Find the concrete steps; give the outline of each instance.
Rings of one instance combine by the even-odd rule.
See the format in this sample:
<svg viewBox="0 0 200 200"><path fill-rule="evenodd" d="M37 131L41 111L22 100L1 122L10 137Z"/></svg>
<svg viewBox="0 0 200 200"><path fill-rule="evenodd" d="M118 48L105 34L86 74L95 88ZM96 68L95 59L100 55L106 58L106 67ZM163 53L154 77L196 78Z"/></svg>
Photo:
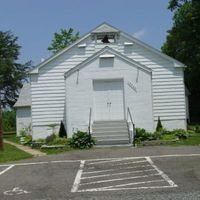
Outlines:
<svg viewBox="0 0 200 200"><path fill-rule="evenodd" d="M129 138L127 122L124 120L118 120L114 121L94 121L92 127L92 135L96 140L96 144L99 145L114 145L129 144Z"/></svg>

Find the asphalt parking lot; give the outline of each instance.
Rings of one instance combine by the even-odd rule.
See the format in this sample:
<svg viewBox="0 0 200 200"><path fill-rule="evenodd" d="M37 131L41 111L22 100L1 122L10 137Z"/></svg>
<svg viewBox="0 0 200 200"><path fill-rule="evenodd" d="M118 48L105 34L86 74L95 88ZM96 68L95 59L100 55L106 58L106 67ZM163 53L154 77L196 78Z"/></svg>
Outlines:
<svg viewBox="0 0 200 200"><path fill-rule="evenodd" d="M3 200L52 200L89 199L93 200L102 199L190 199L195 200L200 198L200 152L198 148L190 149L174 149L173 153L168 149L146 149L146 156L144 156L144 149L138 150L128 148L120 149L106 149L77 152L70 154L65 154L54 156L48 156L35 159L0 165L0 199ZM105 156L105 152L110 152L110 155ZM117 151L120 151L120 155L118 155ZM123 152L126 156L122 156ZM160 150L160 153L155 153ZM134 157L132 151L134 151Z"/></svg>

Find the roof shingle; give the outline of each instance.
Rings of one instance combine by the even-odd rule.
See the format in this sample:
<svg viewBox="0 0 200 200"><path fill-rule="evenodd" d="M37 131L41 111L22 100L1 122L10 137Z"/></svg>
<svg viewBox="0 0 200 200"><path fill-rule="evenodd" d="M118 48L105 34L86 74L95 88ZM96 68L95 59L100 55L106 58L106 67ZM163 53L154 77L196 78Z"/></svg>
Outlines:
<svg viewBox="0 0 200 200"><path fill-rule="evenodd" d="M31 88L30 83L25 83L22 88L19 95L18 99L14 106L15 108L18 107L24 107L31 106Z"/></svg>

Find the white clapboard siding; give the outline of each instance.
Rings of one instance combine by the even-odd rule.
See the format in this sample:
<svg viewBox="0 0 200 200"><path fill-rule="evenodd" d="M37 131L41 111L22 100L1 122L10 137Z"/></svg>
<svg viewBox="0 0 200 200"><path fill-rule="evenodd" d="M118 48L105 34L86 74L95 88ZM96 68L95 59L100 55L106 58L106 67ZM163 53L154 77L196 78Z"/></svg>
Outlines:
<svg viewBox="0 0 200 200"><path fill-rule="evenodd" d="M133 45L133 49L131 53L126 54L131 58L152 69L152 80L153 100L154 116L154 120L157 120L158 116L162 117L162 120L185 119L185 93L183 75L183 70L179 68L174 67L172 61L171 63L167 60L159 56L154 54L148 50L138 45ZM173 104L173 109L168 106Z"/></svg>
<svg viewBox="0 0 200 200"><path fill-rule="evenodd" d="M97 51L106 46L102 45L97 46L89 39L85 40L86 47L82 49L75 47L70 50L62 55L39 70L39 74L37 82L33 82L32 87L32 112L33 116L32 120L33 126L46 125L51 124L54 117L55 123L61 121L65 117L64 114L65 94L64 75L67 71L79 64L92 55ZM119 46L115 44L110 46L116 50ZM56 111L59 107L59 115L55 112L51 113L51 111Z"/></svg>
<svg viewBox="0 0 200 200"><path fill-rule="evenodd" d="M61 55L61 59L53 62L48 65L40 70L40 75L36 84L32 84L32 112L33 116L32 120L33 126L42 125L47 125L53 122L58 122L64 118L63 114L64 110L65 89L64 82L64 73L84 60L90 56L94 53L94 48L89 48L87 56L83 54L81 55L77 55L73 53L67 54L63 60ZM60 112L56 111L60 107ZM51 113L51 111L55 111L55 112Z"/></svg>
<svg viewBox="0 0 200 200"><path fill-rule="evenodd" d="M180 85L176 86L177 85L154 85L154 89L153 87L154 91L154 93L167 92L167 93L170 92L180 92L184 91L184 87Z"/></svg>
<svg viewBox="0 0 200 200"><path fill-rule="evenodd" d="M185 106L184 102L158 102L158 103L154 105L154 109L158 109L157 108L159 109L164 107L164 108L168 109L168 107L172 106L176 107L177 106Z"/></svg>
<svg viewBox="0 0 200 200"><path fill-rule="evenodd" d="M175 104L177 105L171 105L165 106L167 105L161 106L156 106L154 107L154 111L157 111L164 110L162 111L167 110L174 110L174 108L178 108L183 109L186 107L183 105L179 105Z"/></svg>

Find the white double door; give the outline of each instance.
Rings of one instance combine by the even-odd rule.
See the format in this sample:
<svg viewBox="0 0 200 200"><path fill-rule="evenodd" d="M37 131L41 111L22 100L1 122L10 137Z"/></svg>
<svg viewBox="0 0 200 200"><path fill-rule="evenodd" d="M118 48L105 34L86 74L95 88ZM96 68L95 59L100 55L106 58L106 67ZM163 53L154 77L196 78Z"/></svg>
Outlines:
<svg viewBox="0 0 200 200"><path fill-rule="evenodd" d="M93 82L94 94L95 114L95 120L119 120L124 119L124 100L123 81L121 80L105 80L103 81L95 81Z"/></svg>

